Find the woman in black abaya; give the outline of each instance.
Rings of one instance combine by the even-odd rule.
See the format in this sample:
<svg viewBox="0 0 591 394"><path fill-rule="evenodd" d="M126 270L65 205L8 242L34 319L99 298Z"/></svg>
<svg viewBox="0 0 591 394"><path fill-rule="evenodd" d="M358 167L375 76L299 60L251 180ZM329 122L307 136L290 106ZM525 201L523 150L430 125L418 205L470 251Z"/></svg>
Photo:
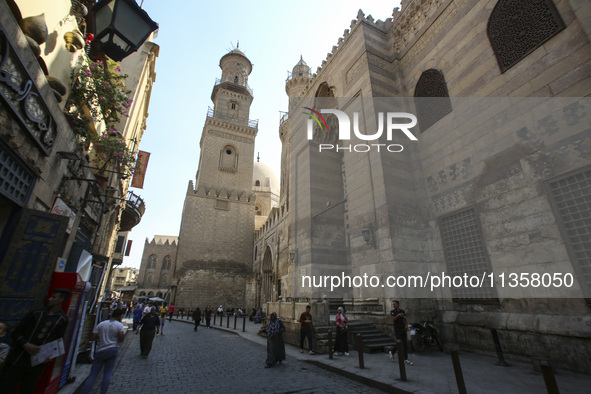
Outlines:
<svg viewBox="0 0 591 394"><path fill-rule="evenodd" d="M285 360L285 346L282 337L282 333L286 330L280 319L278 319L276 312L272 312L270 316L270 320L267 327L267 356L265 368L273 367L275 365Z"/></svg>

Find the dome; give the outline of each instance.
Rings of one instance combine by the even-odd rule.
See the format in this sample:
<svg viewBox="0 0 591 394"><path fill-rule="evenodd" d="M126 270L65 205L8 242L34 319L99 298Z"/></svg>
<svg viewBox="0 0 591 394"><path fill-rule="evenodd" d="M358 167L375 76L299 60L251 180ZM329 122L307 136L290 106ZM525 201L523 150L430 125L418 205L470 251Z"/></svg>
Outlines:
<svg viewBox="0 0 591 394"><path fill-rule="evenodd" d="M260 162L255 162L253 166L253 179L252 183L253 187L270 188L272 193L279 195L280 186L278 177L275 173L272 168L265 164Z"/></svg>
<svg viewBox="0 0 591 394"><path fill-rule="evenodd" d="M220 60L220 66L223 70L227 68L231 64L235 64L237 61L243 64L247 69L247 75L251 73L252 69L252 64L245 54L237 47L224 55Z"/></svg>
<svg viewBox="0 0 591 394"><path fill-rule="evenodd" d="M299 77L304 76L310 78L311 78L311 75L310 68L303 59L301 55L300 61L296 64L292 70L292 77Z"/></svg>

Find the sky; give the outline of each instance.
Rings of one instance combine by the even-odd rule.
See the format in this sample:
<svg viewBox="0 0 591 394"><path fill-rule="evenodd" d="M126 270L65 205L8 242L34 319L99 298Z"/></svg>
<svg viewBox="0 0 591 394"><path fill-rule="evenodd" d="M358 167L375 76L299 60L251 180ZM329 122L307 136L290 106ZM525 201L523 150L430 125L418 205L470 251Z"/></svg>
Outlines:
<svg viewBox="0 0 591 394"><path fill-rule="evenodd" d="M142 7L159 26L158 36L153 41L161 47L156 63L156 80L153 86L146 129L139 148L151 153L143 188L129 188L145 200L146 210L140 222L127 237L133 241L130 256L124 257L123 266L139 268L146 238L150 241L157 235L178 236L184 200L190 180L195 180L200 152L199 143L208 108L213 106L211 94L216 79L221 77L220 58L238 45L254 66L247 83L253 89L254 99L250 109L250 119L258 119L259 123L255 146L255 160L258 152L261 162L273 167L279 178L281 146L278 130L281 111L287 111L288 97L285 91L285 82L289 72L302 57L314 73L356 16L360 8L375 19L384 20L392 16L393 9L400 6L400 1L321 1L311 2L271 1L245 1L229 0L221 2L166 0L144 0Z"/></svg>

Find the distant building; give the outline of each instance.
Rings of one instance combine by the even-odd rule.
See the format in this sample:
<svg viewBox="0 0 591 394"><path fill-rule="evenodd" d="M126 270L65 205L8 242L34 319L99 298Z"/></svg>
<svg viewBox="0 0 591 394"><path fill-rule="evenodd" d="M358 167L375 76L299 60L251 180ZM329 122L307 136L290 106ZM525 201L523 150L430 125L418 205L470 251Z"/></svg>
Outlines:
<svg viewBox="0 0 591 394"><path fill-rule="evenodd" d="M118 267L112 270L111 279L109 287L111 291L119 291L123 287L127 287L136 285L137 275L139 270L137 268L129 267Z"/></svg>
<svg viewBox="0 0 591 394"><path fill-rule="evenodd" d="M177 251L178 240L178 236L169 236L155 235L153 241L145 240L141 264L137 278L137 288L134 294L134 298L145 297L159 297L163 299L169 295L173 278L174 270L174 263Z"/></svg>

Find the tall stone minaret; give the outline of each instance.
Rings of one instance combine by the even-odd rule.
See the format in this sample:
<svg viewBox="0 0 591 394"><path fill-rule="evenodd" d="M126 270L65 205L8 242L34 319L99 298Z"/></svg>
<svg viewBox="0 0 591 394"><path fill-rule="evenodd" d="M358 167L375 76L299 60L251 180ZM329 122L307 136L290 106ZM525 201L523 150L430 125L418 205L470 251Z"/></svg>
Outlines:
<svg viewBox="0 0 591 394"><path fill-rule="evenodd" d="M184 205L180 232L175 277L180 280L174 300L177 306L205 308L209 303L213 308L221 304L225 307L243 307L246 276L251 271L255 207L255 197L252 192L253 167L255 138L258 131L258 122L249 120L250 105L253 99L252 91L247 85L248 77L252 70L252 64L240 49L235 48L220 59L221 79L217 80L212 92L213 109L209 109L203 130L200 145L201 151L195 184L190 180Z"/></svg>

